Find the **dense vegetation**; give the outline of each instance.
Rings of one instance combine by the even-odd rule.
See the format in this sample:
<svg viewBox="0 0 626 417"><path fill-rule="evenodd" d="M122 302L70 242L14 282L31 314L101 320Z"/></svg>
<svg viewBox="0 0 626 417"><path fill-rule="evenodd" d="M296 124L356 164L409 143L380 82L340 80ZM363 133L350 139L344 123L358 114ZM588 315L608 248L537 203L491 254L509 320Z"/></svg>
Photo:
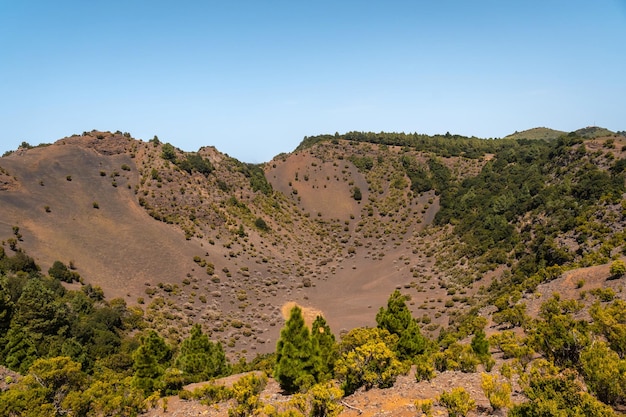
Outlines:
<svg viewBox="0 0 626 417"><path fill-rule="evenodd" d="M553 143L538 142L522 143L499 152L485 166L479 175L462 181L457 188L443 194L441 211L437 214L437 223L442 224L451 223L457 225L455 229L465 242L468 256L478 257L483 256L488 260L497 260L500 255L507 257L512 253L520 265L520 273L530 275L542 267L567 264L577 256L564 245L559 245L555 240L560 235L571 233L571 237L581 244L592 238L588 217L602 206L619 203L624 190L623 160L613 161L609 171L600 169L598 159L607 158L602 154L588 154L581 139L567 136ZM530 215L534 218L546 216L543 224L520 227L522 217Z"/></svg>
<svg viewBox="0 0 626 417"><path fill-rule="evenodd" d="M132 415L146 408L146 399L152 396L177 392L184 384L227 374L231 371L220 344L210 342L198 326L193 327L189 336L178 346L170 347L160 335L146 328L141 309L127 306L122 299L105 300L102 290L89 284L80 286L80 290L67 290L60 282L70 282L78 275L57 261L47 275L42 274L35 262L16 245L12 245L14 249L9 255L0 246L0 364L25 376L15 383L10 376L11 388L0 394L0 415L12 416L75 415Z"/></svg>
<svg viewBox="0 0 626 417"><path fill-rule="evenodd" d="M196 152L181 153L177 151L175 147L169 143L165 143L162 148L162 152L161 157L164 159L173 163L179 168L188 173L198 172L206 176L213 171L213 167L209 160L203 157ZM153 138L153 144L159 145L158 137L155 141Z"/></svg>
<svg viewBox="0 0 626 417"><path fill-rule="evenodd" d="M434 153L443 157L456 156L464 156L468 158L478 158L487 153L494 153L500 149L514 143L512 140L489 140L450 134L429 136L424 134L412 133L393 133L351 132L341 135L324 135L305 137L296 150L305 149L323 141L332 141L345 140L370 143L391 146L398 146L410 148L415 150Z"/></svg>

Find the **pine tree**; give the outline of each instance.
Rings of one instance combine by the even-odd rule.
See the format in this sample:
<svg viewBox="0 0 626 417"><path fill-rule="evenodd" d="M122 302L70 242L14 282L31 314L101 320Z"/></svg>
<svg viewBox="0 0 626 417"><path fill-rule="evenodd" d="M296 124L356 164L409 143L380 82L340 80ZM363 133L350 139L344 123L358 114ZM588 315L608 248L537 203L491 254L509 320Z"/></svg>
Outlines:
<svg viewBox="0 0 626 417"><path fill-rule="evenodd" d="M473 351L477 356L482 357L489 355L489 343L487 339L486 340L486 335L483 329L480 329L475 332L474 336L471 341L471 346Z"/></svg>
<svg viewBox="0 0 626 417"><path fill-rule="evenodd" d="M473 353L484 366L489 373L495 362L491 356L490 349L489 351L490 346L489 342L486 337L486 335L482 327L479 327L474 333L474 335L471 341L471 349Z"/></svg>
<svg viewBox="0 0 626 417"><path fill-rule="evenodd" d="M6 366L11 369L24 375L31 365L38 357L35 345L27 333L18 327L13 327L9 329L5 339L6 343L3 351L1 352Z"/></svg>
<svg viewBox="0 0 626 417"><path fill-rule="evenodd" d="M399 338L397 349L398 357L402 360L410 359L420 354L424 353L428 345L428 340L421 334L418 323L413 317L405 302L408 298L397 290L389 297L386 310L381 307L376 317L376 321L379 328L387 330L392 334L396 334Z"/></svg>
<svg viewBox="0 0 626 417"><path fill-rule="evenodd" d="M203 334L199 324L195 324L192 328L190 336L181 343L180 354L176 360L176 367L183 371L186 379L190 382L197 382L203 380L207 380L213 377L225 375L228 371L228 367L223 349L220 343L212 343L209 339L207 335Z"/></svg>
<svg viewBox="0 0 626 417"><path fill-rule="evenodd" d="M316 380L315 369L316 360L319 360L319 356L315 354L310 336L309 331L305 324L300 307L296 306L290 311L290 316L281 332L280 338L277 343L277 355L274 375L280 386L284 391L291 394L306 389L314 384Z"/></svg>
<svg viewBox="0 0 626 417"><path fill-rule="evenodd" d="M45 357L52 348L53 339L57 336L63 336L68 327L68 308L46 284L51 284L42 279L36 278L27 281L23 288L20 296L15 305L11 325L18 327L23 331L29 334L30 338L35 342L39 355Z"/></svg>
<svg viewBox="0 0 626 417"><path fill-rule="evenodd" d="M148 394L161 389L161 378L164 374L169 362L171 351L162 338L155 331L150 331L148 335L143 339L142 344L133 354L133 367L135 371L132 383L136 387L141 389Z"/></svg>
<svg viewBox="0 0 626 417"><path fill-rule="evenodd" d="M338 352L335 337L331 331L330 328L325 320L322 316L317 316L312 325L311 336L314 350L318 351L319 357L318 382L329 380L333 377L334 366L338 356Z"/></svg>
<svg viewBox="0 0 626 417"><path fill-rule="evenodd" d="M0 341L8 329L10 324L13 307L13 303L11 299L11 295L9 292L6 278L0 275Z"/></svg>

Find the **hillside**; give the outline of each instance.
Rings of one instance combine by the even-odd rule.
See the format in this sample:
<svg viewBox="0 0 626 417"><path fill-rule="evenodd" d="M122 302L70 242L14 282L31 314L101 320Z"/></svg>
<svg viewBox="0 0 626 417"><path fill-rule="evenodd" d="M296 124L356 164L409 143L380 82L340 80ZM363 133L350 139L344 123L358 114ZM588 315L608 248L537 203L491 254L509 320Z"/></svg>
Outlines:
<svg viewBox="0 0 626 417"><path fill-rule="evenodd" d="M428 315L433 332L436 324L447 326L450 309L444 307L453 277L476 270L476 278L488 283L493 274L471 264L481 260L477 256L468 264L462 264L441 252L460 236L440 227L426 229L440 210L441 192L450 199L450 184L477 176L495 152L512 153L497 150L515 142L505 140L484 143L494 149L483 148L479 139L449 138L446 146L446 138L409 137L414 150L403 146L403 135L369 137L350 134L340 140L333 137L308 138L302 143L315 142L312 146L279 156L262 167L241 163L208 146L196 154L210 162L211 173L187 172L171 162L184 154L167 143L137 141L122 133L93 132L60 140L53 145L17 151L1 160L6 185L0 201L3 214L0 233L9 237L13 226L18 226L23 239L20 244L46 271L55 260L71 262L87 282L100 286L109 298L122 297L131 305L140 302L155 316L174 314L179 325L204 318L219 322L216 335L236 353L249 346L250 353L271 351L282 319L281 306L291 301L324 313L335 330L374 324L370 313L384 304L388 295L396 288L412 289L414 312ZM613 140L609 148L596 141L584 144L595 155L592 163L606 169L601 156L610 151L613 160L623 158L620 141ZM246 338L228 323L242 320L255 334ZM428 172L438 163L447 183L436 184L437 178ZM174 312L150 302L160 297L171 302ZM454 208L448 204L438 216L455 217ZM491 250L472 251L476 255L483 251L482 259L501 256ZM472 158L464 157L458 146L472 147ZM464 281L461 289L466 297L476 291ZM433 304L424 312L416 307L429 300ZM480 225L469 216L456 227L462 229L465 221ZM462 237L455 247L466 246L468 237ZM508 184L498 199L506 202ZM171 160L163 158L164 148L172 153ZM568 247L576 242L559 236ZM442 156L435 159L431 142ZM487 226L486 233L493 233L493 226ZM494 184L486 184L495 193ZM468 200L460 194L458 201Z"/></svg>
<svg viewBox="0 0 626 417"><path fill-rule="evenodd" d="M438 207L438 198L432 191L413 198L399 158L415 155L416 164L427 160L420 152L405 154L400 147L386 147L382 152L376 146L354 143L321 143L313 149L278 158L266 165L265 174L274 192L253 191L253 167L229 158L209 147L198 151L214 167L210 175L184 171L162 157L164 143L136 141L119 133L91 132L85 135L65 138L50 146L19 150L1 160L12 188L1 196L3 215L0 232L9 237L13 226L18 226L22 237L21 247L47 270L55 260L73 264L85 281L101 287L109 298L122 297L131 305L141 300L153 316L174 314L179 325L204 318L223 323L214 327L218 337L236 353L249 348L249 353L271 351L282 319L281 307L290 300L324 313L336 330L373 324L370 312L377 310L396 287L416 287L417 265L409 261L419 232L432 221ZM457 174L477 172L483 162L452 157L445 161ZM359 170L350 157L377 161L372 170ZM429 283L433 260L424 258L422 285ZM255 333L242 338L242 330L233 329L229 323L240 320ZM171 301L172 312L150 302L160 297ZM432 298L445 296L444 289L431 292ZM354 200L354 187L361 189L361 200ZM256 227L260 218L268 229Z"/></svg>
<svg viewBox="0 0 626 417"><path fill-rule="evenodd" d="M505 136L505 139L513 139L517 140L521 139L532 140L555 140L562 136L567 134L567 132L552 129L543 127L536 127L538 128L533 128ZM604 128L596 126L584 127L573 132L578 136L586 139L605 138L616 136L616 133Z"/></svg>
<svg viewBox="0 0 626 417"><path fill-rule="evenodd" d="M560 131L543 127L539 127L526 130L519 132L515 132L505 137L507 139L517 139L540 140L554 140L567 133L567 132Z"/></svg>
<svg viewBox="0 0 626 417"><path fill-rule="evenodd" d="M0 159L0 233L4 259L24 253L33 258L44 274L59 260L81 277L78 283L63 283L66 289L87 292L99 287L114 305L127 305L136 330L155 329L171 347L180 345L196 322L214 342L220 342L232 364L275 351L280 332L292 306L301 305L308 325L320 313L338 338L357 328L377 326L376 314L396 289L407 297L407 306L425 336L438 343L444 353L456 344L450 340L468 341L480 322L488 336L513 328L521 334L533 332L523 327L543 315L541 307L557 291L566 299L586 299L581 317L587 317L594 301L626 300L622 288L625 278L612 276L608 265L626 255L625 182L626 138L600 128L588 128L568 134L539 127L494 141L460 136L354 132L305 138L295 152L279 155L264 165L244 164L208 146L188 153L156 138L146 142L121 132L84 132L45 146L21 148ZM137 325L133 314L141 315L145 324Z"/></svg>

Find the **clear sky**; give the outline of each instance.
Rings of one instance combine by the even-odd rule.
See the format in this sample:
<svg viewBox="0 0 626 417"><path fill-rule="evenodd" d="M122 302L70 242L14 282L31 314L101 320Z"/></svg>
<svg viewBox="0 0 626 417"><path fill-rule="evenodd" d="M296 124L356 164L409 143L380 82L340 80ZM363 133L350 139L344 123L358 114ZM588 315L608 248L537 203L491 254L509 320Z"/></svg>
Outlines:
<svg viewBox="0 0 626 417"><path fill-rule="evenodd" d="M75 0L0 0L0 152L16 149L23 140L33 145L94 129L130 132L134 137L149 140L154 136L190 152L208 144L245 162L266 162L279 153L292 151L305 136L356 130L459 134L482 137L501 137L514 132L541 126L567 131L593 125L626 131L626 0L384 0L247 1Z"/></svg>

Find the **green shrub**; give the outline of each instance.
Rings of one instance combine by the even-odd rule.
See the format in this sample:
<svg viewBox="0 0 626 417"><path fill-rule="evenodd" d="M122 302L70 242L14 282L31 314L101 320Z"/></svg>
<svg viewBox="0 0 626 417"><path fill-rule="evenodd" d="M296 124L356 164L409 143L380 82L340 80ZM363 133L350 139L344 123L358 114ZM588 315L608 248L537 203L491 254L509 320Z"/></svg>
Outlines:
<svg viewBox="0 0 626 417"><path fill-rule="evenodd" d="M256 415L261 407L260 394L267 383L267 377L263 375L259 376L255 374L248 374L237 381L232 388L232 397L235 401L235 403L228 411L229 417L244 417Z"/></svg>
<svg viewBox="0 0 626 417"><path fill-rule="evenodd" d="M447 409L450 417L466 417L470 411L476 409L476 403L465 390L463 387L458 387L449 392L443 391L438 401Z"/></svg>
<svg viewBox="0 0 626 417"><path fill-rule="evenodd" d="M598 288L591 290L590 293L595 296L602 302L608 302L612 301L615 297L615 291L611 288Z"/></svg>
<svg viewBox="0 0 626 417"><path fill-rule="evenodd" d="M263 231L267 231L270 229L265 221L265 220L259 217L255 221L255 225L259 230Z"/></svg>
<svg viewBox="0 0 626 417"><path fill-rule="evenodd" d="M422 400L416 400L415 403L415 407L423 414L427 416L425 417L431 417L433 414L433 400L431 399L424 399Z"/></svg>
<svg viewBox="0 0 626 417"><path fill-rule="evenodd" d="M191 173L195 171L200 173L206 176L213 171L213 167L209 160L201 156L197 153L191 153L186 155L184 159L175 162L178 167L183 170L191 174Z"/></svg>
<svg viewBox="0 0 626 417"><path fill-rule="evenodd" d="M615 412L608 406L602 403L586 391L582 384L576 371L569 369L561 371L545 360L537 360L522 381L524 394L529 398L527 402L514 405L509 411L508 416L515 417L540 416L577 417L581 416L590 417L611 417L616 416Z"/></svg>
<svg viewBox="0 0 626 417"><path fill-rule="evenodd" d="M314 385L309 391L308 394L310 406L310 410L309 415L312 417L334 417L339 415L343 408L339 403L340 400L343 396L343 391L335 386L331 383L322 383Z"/></svg>
<svg viewBox="0 0 626 417"><path fill-rule="evenodd" d="M162 148L162 150L161 157L166 160L173 162L176 160L176 155L175 148L169 143L165 143Z"/></svg>
<svg viewBox="0 0 626 417"><path fill-rule="evenodd" d="M626 359L621 359L617 353L609 348L607 344L598 340L581 352L581 366L585 381L592 392L602 401L607 404L612 405L626 401Z"/></svg>
<svg viewBox="0 0 626 417"><path fill-rule="evenodd" d="M232 390L224 386L220 385L208 384L195 389L191 392L183 390L178 394L181 399L194 399L199 400L204 405L210 405L222 402L232 398L233 394Z"/></svg>
<svg viewBox="0 0 626 417"><path fill-rule="evenodd" d="M435 369L433 363L432 358L426 355L419 355L415 360L415 375L417 382L424 381L431 381L435 376Z"/></svg>
<svg viewBox="0 0 626 417"><path fill-rule="evenodd" d="M340 345L341 356L335 365L335 375L342 382L344 391L349 395L361 387L368 389L375 387L384 388L392 386L395 382L398 376L408 371L407 367L398 360L395 353L395 346L398 342L398 336L383 329L358 328L352 330L344 336Z"/></svg>
<svg viewBox="0 0 626 417"><path fill-rule="evenodd" d="M372 169L374 165L374 161L371 157L367 156L359 157L354 155L348 158L360 171L368 171Z"/></svg>
<svg viewBox="0 0 626 417"><path fill-rule="evenodd" d="M511 403L511 395L512 389L510 383L498 380L497 376L483 373L481 376L481 387L491 406L494 412L500 409L510 407Z"/></svg>
<svg viewBox="0 0 626 417"><path fill-rule="evenodd" d="M610 273L613 278L619 278L625 275L626 273L626 264L624 261L620 260L616 260L611 263L610 269Z"/></svg>
<svg viewBox="0 0 626 417"><path fill-rule="evenodd" d="M70 270L67 266L58 260L53 263L52 267L48 271L48 275L54 278L64 282L71 283L80 279L79 274L75 272Z"/></svg>

